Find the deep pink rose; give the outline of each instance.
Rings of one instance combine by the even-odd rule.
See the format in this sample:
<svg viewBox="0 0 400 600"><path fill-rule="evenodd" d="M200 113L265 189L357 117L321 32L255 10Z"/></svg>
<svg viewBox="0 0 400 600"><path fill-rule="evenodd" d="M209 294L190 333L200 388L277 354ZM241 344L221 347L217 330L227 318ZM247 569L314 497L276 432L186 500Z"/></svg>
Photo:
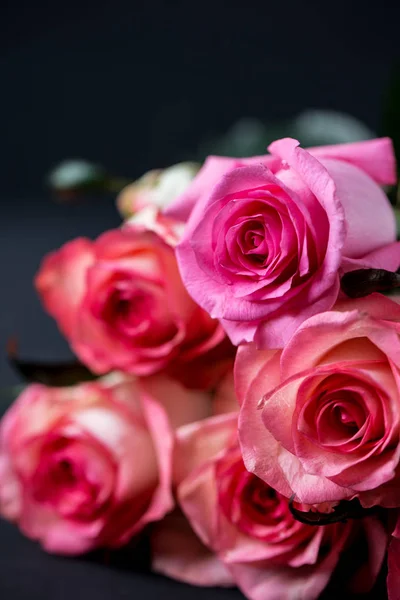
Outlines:
<svg viewBox="0 0 400 600"><path fill-rule="evenodd" d="M39 540L47 551L64 554L80 554L99 547L120 547L147 524L160 519L172 508L171 475L174 428L209 413L205 394L188 392L176 382L157 376L138 381L112 374L103 380L67 388L48 388L42 385L31 385L25 390L3 418L0 429L0 512L4 518L17 522L26 536Z"/></svg>
<svg viewBox="0 0 400 600"><path fill-rule="evenodd" d="M197 536L197 541L177 516L173 521L169 517L157 527L153 539L154 569L167 575L197 585L238 585L249 600L282 600L294 598L309 600L316 599L329 581L341 554L359 530L360 525L351 522L321 527L315 527L297 522L290 512L287 499L245 469L237 441L237 415L234 413L210 418L181 428L178 432L178 443L175 455L175 478L178 484L177 494L179 504ZM376 551L368 573L364 575L364 588L372 584L380 568L386 548L386 534L377 520L370 519L364 522Z"/></svg>
<svg viewBox="0 0 400 600"><path fill-rule="evenodd" d="M236 390L241 406L239 429L245 465L252 471L287 497L295 493L298 500L310 504L358 497L364 506L380 505L391 507L400 506L400 308L399 304L378 294L361 300L347 301L338 305L336 310L319 314L305 321L282 351L258 351L253 344L239 348L235 369Z"/></svg>
<svg viewBox="0 0 400 600"><path fill-rule="evenodd" d="M94 372L101 374L114 369L145 376L164 369L191 387L206 387L213 384L232 357L232 348L219 322L213 319L191 299L184 287L179 274L173 248L177 233L173 224L163 217L159 219L146 213L146 219L139 215L126 229L110 231L102 235L95 242L81 238L72 241L45 257L36 279L36 286L46 309L56 320L78 357Z"/></svg>
<svg viewBox="0 0 400 600"><path fill-rule="evenodd" d="M190 294L212 317L220 319L234 344L254 340L259 348L282 347L301 323L310 316L331 308L339 296L341 275L347 271L367 267L396 270L400 263L400 244L396 243L395 218L387 197L378 184L395 182L394 154L388 138L361 143L303 150L296 140L287 138L274 142L269 148L271 155L246 159L210 158L183 195L167 212L182 219L190 214L182 239L177 247L178 260L183 280Z"/></svg>

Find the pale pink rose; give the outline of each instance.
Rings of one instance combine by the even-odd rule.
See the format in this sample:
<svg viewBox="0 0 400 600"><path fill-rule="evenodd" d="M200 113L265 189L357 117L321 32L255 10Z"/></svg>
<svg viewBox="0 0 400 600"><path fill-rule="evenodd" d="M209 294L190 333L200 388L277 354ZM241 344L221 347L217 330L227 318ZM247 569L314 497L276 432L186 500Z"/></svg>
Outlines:
<svg viewBox="0 0 400 600"><path fill-rule="evenodd" d="M172 454L175 428L194 419L202 418L210 411L205 394L188 392L176 382L160 376L139 380L111 375L103 380L65 388L48 388L42 385L31 385L21 395L3 418L0 429L0 512L2 516L17 523L25 535L39 541L47 551L64 554L80 554L98 547L116 548L124 544L147 524L160 519L174 506L171 488Z"/></svg>
<svg viewBox="0 0 400 600"><path fill-rule="evenodd" d="M170 247L175 247L182 236L184 228L184 224L163 214L159 209L154 206L149 205L141 209L128 219L127 219L123 225L123 229L134 228L153 232L167 243Z"/></svg>
<svg viewBox="0 0 400 600"><path fill-rule="evenodd" d="M331 308L339 296L341 275L348 271L362 268L382 268L395 271L400 263L400 244L396 242L395 217L387 197L378 184L395 182L394 156L390 140L386 138L362 143L304 150L296 140L287 138L274 142L269 148L271 155L244 160L210 157L189 188L166 213L182 220L190 214L182 239L177 247L177 256L183 280L190 294L212 317L221 319L224 327L234 344L253 341L261 348L282 347L301 323L310 316Z"/></svg>
<svg viewBox="0 0 400 600"><path fill-rule="evenodd" d="M152 558L152 571L191 585L200 586L234 587L236 584L227 566L197 537L183 513L177 510L164 518L162 522L155 524L151 536Z"/></svg>
<svg viewBox="0 0 400 600"><path fill-rule="evenodd" d="M60 249L46 256L36 277L36 286L46 310L53 316L79 358L95 373L102 374L114 369L145 376L164 369L191 387L205 387L214 384L233 356L233 349L218 321L213 319L190 298L181 281L173 248L176 232L173 223L164 217L155 219L147 214L131 226L106 232L93 242L87 239L76 239L66 244Z"/></svg>
<svg viewBox="0 0 400 600"><path fill-rule="evenodd" d="M310 504L358 497L364 506L382 505L388 507L400 506L400 337L400 305L378 294L373 294L366 299L342 302L335 310L319 314L305 321L282 351L258 351L253 344L239 348L235 366L236 391L241 405L239 432L246 467L287 497L294 493L299 501Z"/></svg>
<svg viewBox="0 0 400 600"><path fill-rule="evenodd" d="M373 558L367 571L363 573L363 590L372 585L380 569L386 548L387 537L381 524L376 519L364 519L363 524L351 522L318 527L303 524L295 520L290 511L287 499L245 469L237 441L237 414L233 413L214 417L180 428L177 433L178 442L175 454L175 478L178 484L177 492L178 502L197 537L197 541L177 515L173 521L169 517L158 526L152 539L153 568L166 575L197 585L229 585L235 582L250 600L282 600L295 598L306 600L317 598L328 582L338 562L341 552L365 529L364 534L374 547Z"/></svg>
<svg viewBox="0 0 400 600"><path fill-rule="evenodd" d="M164 169L160 169L152 170L144 174L141 178L125 187L119 194L117 200L117 206L121 214L124 218L128 218L137 212L149 206L161 209L167 209L172 202L186 190L199 169L200 165L196 163L186 162L182 162Z"/></svg>

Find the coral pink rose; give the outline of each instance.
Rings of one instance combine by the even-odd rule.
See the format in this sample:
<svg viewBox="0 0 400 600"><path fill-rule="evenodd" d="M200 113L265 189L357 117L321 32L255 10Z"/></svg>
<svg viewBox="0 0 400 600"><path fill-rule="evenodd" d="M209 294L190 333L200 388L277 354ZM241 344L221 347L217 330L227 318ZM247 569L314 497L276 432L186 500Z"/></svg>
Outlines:
<svg viewBox="0 0 400 600"><path fill-rule="evenodd" d="M114 369L141 375L147 375L165 369L192 387L206 387L213 384L233 356L233 350L219 322L213 319L193 301L185 290L178 271L173 246L176 235L174 224L164 218L151 220L150 214L150 220L141 218L125 229L109 231L93 242L82 238L73 240L45 258L36 279L36 286L46 309L56 320L78 357L94 372L101 374Z"/></svg>
<svg viewBox="0 0 400 600"><path fill-rule="evenodd" d="M337 306L337 310L319 314L305 321L282 351L259 351L251 344L239 348L235 369L235 385L242 408L238 428L246 467L287 497L294 493L299 501L310 504L358 497L364 506L382 505L388 507L400 506L400 381L400 305L378 294L361 300L347 301Z"/></svg>
<svg viewBox="0 0 400 600"><path fill-rule="evenodd" d="M187 391L176 382L157 376L139 381L111 375L101 381L67 388L48 388L42 385L31 385L21 395L3 418L0 429L0 513L6 518L18 523L24 534L39 541L47 551L64 554L78 554L100 547L120 547L147 524L160 519L172 508L171 475L174 428L208 413L205 394Z"/></svg>
<svg viewBox="0 0 400 600"><path fill-rule="evenodd" d="M289 138L274 142L269 148L271 155L243 160L210 158L184 194L167 212L181 218L190 214L182 239L177 247L178 260L183 280L190 294L211 316L222 320L224 327L234 344L253 341L261 348L282 347L301 323L310 316L331 308L339 296L341 275L348 271L363 268L382 268L395 271L400 263L400 244L396 243L395 218L387 197L377 183L395 183L394 157L390 139L332 147L303 150L297 141Z"/></svg>
<svg viewBox="0 0 400 600"><path fill-rule="evenodd" d="M360 524L350 523L316 527L297 522L290 512L287 499L245 469L237 441L237 415L234 413L210 418L181 428L178 432L178 444L175 456L175 475L178 485L178 502L199 539L195 539L176 516L174 522L169 518L158 526L153 537L154 569L167 575L198 585L229 585L235 582L250 600L281 600L295 598L307 600L316 599L329 581L339 559L340 554L360 530ZM386 534L378 521L371 519L365 521L374 549L374 557L364 583L366 587L372 584L380 568L386 548Z"/></svg>

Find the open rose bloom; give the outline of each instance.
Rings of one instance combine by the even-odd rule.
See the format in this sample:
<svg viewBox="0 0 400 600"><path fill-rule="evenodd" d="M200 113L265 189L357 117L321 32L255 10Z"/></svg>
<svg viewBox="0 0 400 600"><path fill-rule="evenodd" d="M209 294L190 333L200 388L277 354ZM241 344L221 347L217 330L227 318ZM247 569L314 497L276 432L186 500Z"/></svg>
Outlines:
<svg viewBox="0 0 400 600"><path fill-rule="evenodd" d="M89 383L67 388L47 388L42 385L29 385L3 419L0 431L0 513L7 518L17 522L26 535L40 541L47 551L65 554L78 554L100 547L118 547L126 543L147 524L163 517L173 506L171 487L171 459L174 441L174 429L181 424L206 415L208 411L207 400L202 394L187 391L175 382L167 379L150 378L142 381L113 375L99 383Z"/></svg>
<svg viewBox="0 0 400 600"><path fill-rule="evenodd" d="M237 440L237 415L233 413L214 417L181 428L178 432L178 443L175 455L175 476L178 485L177 490L178 502L192 528L192 532L181 518L168 519L156 529L153 538L154 568L167 575L198 585L238 585L250 600L282 600L294 598L316 599L332 577L342 552L359 536L365 537L373 557L368 571L363 572L362 589L359 573L352 582L353 589L366 590L372 585L379 570L386 548L386 534L381 524L376 519L366 519L361 523L342 523L316 528L296 521L289 509L288 499L245 468Z"/></svg>
<svg viewBox="0 0 400 600"><path fill-rule="evenodd" d="M62 387L29 384L0 422L0 513L50 552L70 555L123 546L139 534L150 539L153 571L198 586L239 587L248 600L314 600L327 589L336 595L375 592L379 574L386 568L389 600L400 600L400 301L374 292L391 291L399 285L400 251L394 213L384 190L397 179L393 149L388 138L342 145L303 149L296 140L288 138L272 142L266 155L240 159L210 156L201 168L185 162L164 170L153 170L122 191L116 203L126 222L94 239L73 239L45 257L34 281L43 304L94 381Z"/></svg>
<svg viewBox="0 0 400 600"><path fill-rule="evenodd" d="M400 505L400 336L400 305L376 294L361 300L339 304L336 310L320 314L305 321L282 351L257 351L252 344L240 348L236 364L236 388L242 404L239 430L246 467L289 498L293 493L299 501L310 504L356 498L365 506L380 505L393 508Z"/></svg>
<svg viewBox="0 0 400 600"><path fill-rule="evenodd" d="M293 138L275 141L269 148L271 155L242 160L211 157L182 196L167 209L167 213L188 221L177 254L184 283L192 297L212 316L222 320L224 327L234 344L253 341L261 348L282 347L301 323L309 316L331 308L339 296L340 276L348 271L368 267L396 270L400 264L400 245L395 243L396 238L394 214L380 184L395 183L394 158L390 140L384 139L361 143L305 150Z"/></svg>
<svg viewBox="0 0 400 600"><path fill-rule="evenodd" d="M233 358L232 348L219 322L213 319L190 298L181 281L173 249L176 233L172 223L152 215L149 219L136 221L130 226L123 229L106 232L94 242L83 238L76 239L46 257L36 278L36 287L48 312L54 317L77 355L94 373L103 374L115 369L139 375L146 375L164 370L181 379L189 386L203 388L212 385Z"/></svg>

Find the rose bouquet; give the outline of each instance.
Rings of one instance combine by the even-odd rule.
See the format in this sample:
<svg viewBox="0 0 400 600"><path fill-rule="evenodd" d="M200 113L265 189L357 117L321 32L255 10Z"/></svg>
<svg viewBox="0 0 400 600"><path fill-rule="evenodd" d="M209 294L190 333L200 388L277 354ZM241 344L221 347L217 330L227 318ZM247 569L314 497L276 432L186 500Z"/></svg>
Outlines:
<svg viewBox="0 0 400 600"><path fill-rule="evenodd" d="M69 555L122 547L141 534L150 541L152 570L197 586L238 586L249 600L314 599L338 581L341 591L366 593L386 568L389 600L400 599L400 344L400 304L392 293L400 284L400 242L396 241L396 220L385 190L396 182L394 153L389 139L303 149L296 140L285 138L271 144L267 155L248 158L208 157L203 166L184 163L163 171L152 171L123 189L116 200L124 221L119 229L106 232L95 241L77 238L45 257L34 281L43 304L69 342L77 360L66 381L36 377L6 412L0 424L0 513L50 552Z"/></svg>

